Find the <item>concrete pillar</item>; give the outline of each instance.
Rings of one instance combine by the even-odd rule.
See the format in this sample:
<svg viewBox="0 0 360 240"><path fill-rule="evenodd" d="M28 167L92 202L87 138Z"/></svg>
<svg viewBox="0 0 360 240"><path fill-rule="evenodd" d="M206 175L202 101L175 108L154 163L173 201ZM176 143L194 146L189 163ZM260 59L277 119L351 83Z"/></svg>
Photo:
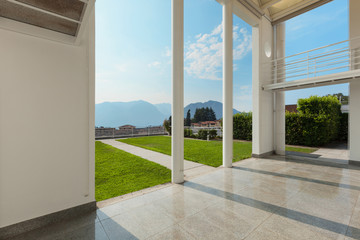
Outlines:
<svg viewBox="0 0 360 240"><path fill-rule="evenodd" d="M275 93L275 149L275 153L279 155L285 155L285 92L280 91ZM274 26L275 36L275 54L277 55L273 56L277 59L285 58L285 23L283 22ZM280 69L276 69L278 75L284 76L284 68ZM276 63L282 65L284 62L284 60L280 60ZM277 82L282 82L286 80L284 79L282 80L277 80Z"/></svg>
<svg viewBox="0 0 360 240"><path fill-rule="evenodd" d="M349 106L349 138L350 154L349 158L351 162L355 163L360 164L360 105L360 80L355 80L349 84ZM349 38L352 39L360 36L360 14L359 16L360 8L360 0L349 0ZM360 39L355 39L350 41L350 45L351 53L352 57L360 57ZM351 69L360 69L360 64L359 58L351 60L352 65ZM357 50L357 53L353 52Z"/></svg>
<svg viewBox="0 0 360 240"><path fill-rule="evenodd" d="M262 90L262 85L272 83L272 79L271 64L269 63L272 59L273 49L273 28L270 22L264 16L260 20L258 25L253 27L252 34L252 78L253 100L253 138L252 151L254 157L262 157L273 153L274 149L274 118L273 114L274 108L274 100L273 93Z"/></svg>
<svg viewBox="0 0 360 240"><path fill-rule="evenodd" d="M232 167L233 151L233 5L232 0L228 0L223 3L223 65L223 167Z"/></svg>
<svg viewBox="0 0 360 240"><path fill-rule="evenodd" d="M172 183L180 183L184 182L184 75L184 4L184 0L172 0L172 125L171 129L172 133L172 155L171 159L172 179Z"/></svg>

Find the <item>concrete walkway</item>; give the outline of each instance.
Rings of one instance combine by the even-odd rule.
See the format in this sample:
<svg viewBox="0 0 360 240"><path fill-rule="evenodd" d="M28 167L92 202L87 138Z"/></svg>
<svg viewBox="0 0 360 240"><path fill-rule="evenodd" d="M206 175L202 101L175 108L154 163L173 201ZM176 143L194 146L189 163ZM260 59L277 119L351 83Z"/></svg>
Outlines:
<svg viewBox="0 0 360 240"><path fill-rule="evenodd" d="M166 168L171 169L171 156L153 151L138 147L117 141L113 139L106 139L100 141L104 143L137 156L141 157L148 160L159 164L166 167ZM184 160L184 171L185 179L190 179L197 176L202 175L211 171L215 170L216 168L205 165L190 161Z"/></svg>
<svg viewBox="0 0 360 240"><path fill-rule="evenodd" d="M334 143L323 146L316 151L312 153L289 152L287 152L287 155L301 157L312 158L315 160L327 162L337 163L342 164L348 164L349 156L349 152L347 144L341 143Z"/></svg>
<svg viewBox="0 0 360 240"><path fill-rule="evenodd" d="M348 160L349 158L349 153L348 149L347 144L331 144L327 145L312 153L315 154L321 155L320 158L326 158L344 160Z"/></svg>

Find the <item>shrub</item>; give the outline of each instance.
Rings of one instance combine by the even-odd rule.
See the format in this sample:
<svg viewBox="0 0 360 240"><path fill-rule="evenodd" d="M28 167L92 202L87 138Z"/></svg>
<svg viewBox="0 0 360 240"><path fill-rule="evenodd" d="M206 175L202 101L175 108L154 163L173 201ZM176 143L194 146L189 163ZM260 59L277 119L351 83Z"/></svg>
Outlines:
<svg viewBox="0 0 360 240"><path fill-rule="evenodd" d="M199 129L197 136L198 138L203 140L207 140L207 138L208 130L202 129L200 131Z"/></svg>
<svg viewBox="0 0 360 240"><path fill-rule="evenodd" d="M234 115L233 120L233 135L234 139L247 140L252 140L252 114L251 112L249 113L238 113Z"/></svg>
<svg viewBox="0 0 360 240"><path fill-rule="evenodd" d="M333 96L325 96L321 97L317 96L311 96L311 97L303 99L298 99L298 109L299 113L306 114L316 115L317 114L321 115L324 114L324 115L339 116L341 112L341 105L337 97Z"/></svg>
<svg viewBox="0 0 360 240"><path fill-rule="evenodd" d="M217 135L217 130L213 129L211 130L209 130L209 138L211 139L215 139Z"/></svg>
<svg viewBox="0 0 360 240"><path fill-rule="evenodd" d="M348 118L349 114L347 113L342 113L340 116L340 124L339 131L338 140L343 141L347 141L348 139Z"/></svg>
<svg viewBox="0 0 360 240"><path fill-rule="evenodd" d="M327 143L333 140L337 140L339 135L340 123L341 108L341 104L337 97L333 96L325 96L321 97L317 96L312 96L305 99L298 99L298 109L299 113L304 114L308 114L314 116L326 115L329 119L328 123L330 126L326 134L330 135Z"/></svg>
<svg viewBox="0 0 360 240"><path fill-rule="evenodd" d="M166 118L163 123L163 125L165 129L168 133L168 135L171 135L171 124L170 120L166 120Z"/></svg>
<svg viewBox="0 0 360 240"><path fill-rule="evenodd" d="M316 115L312 114L292 113L287 112L286 115L286 143L294 145L319 146L330 142L333 138L333 119L328 115L322 114Z"/></svg>
<svg viewBox="0 0 360 240"><path fill-rule="evenodd" d="M193 131L191 129L185 128L184 131L184 137L193 137Z"/></svg>

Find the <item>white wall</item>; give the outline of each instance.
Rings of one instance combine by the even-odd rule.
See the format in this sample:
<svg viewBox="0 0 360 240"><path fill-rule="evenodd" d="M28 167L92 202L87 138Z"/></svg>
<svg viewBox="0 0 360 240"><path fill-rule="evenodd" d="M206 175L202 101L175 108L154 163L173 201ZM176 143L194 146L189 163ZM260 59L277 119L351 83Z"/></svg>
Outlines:
<svg viewBox="0 0 360 240"><path fill-rule="evenodd" d="M355 161L360 161L360 125L359 127L360 119L360 80L355 80L349 84L350 92L350 99L349 106L350 104L349 115L349 136L350 154L349 159ZM360 9L360 0L349 0L349 38L352 39L360 36L360 17L359 13ZM353 49L360 48L360 39L358 39L350 42L350 48ZM354 68L359 69L360 65L358 65ZM360 57L360 53L355 56Z"/></svg>
<svg viewBox="0 0 360 240"><path fill-rule="evenodd" d="M274 136L273 132L274 126L274 116L273 118L274 104L273 93L269 91L262 91L262 85L271 83L271 65L268 64L274 54L272 50L273 42L273 29L271 23L263 16L258 26L253 27L252 36L253 41L252 56L252 66L253 72L252 77L253 99L253 137L252 152L256 155L266 154L274 150ZM268 56L266 55L266 51L268 52Z"/></svg>
<svg viewBox="0 0 360 240"><path fill-rule="evenodd" d="M0 29L0 228L19 222L86 203L94 201L94 74L94 12L91 16L80 46L71 46Z"/></svg>

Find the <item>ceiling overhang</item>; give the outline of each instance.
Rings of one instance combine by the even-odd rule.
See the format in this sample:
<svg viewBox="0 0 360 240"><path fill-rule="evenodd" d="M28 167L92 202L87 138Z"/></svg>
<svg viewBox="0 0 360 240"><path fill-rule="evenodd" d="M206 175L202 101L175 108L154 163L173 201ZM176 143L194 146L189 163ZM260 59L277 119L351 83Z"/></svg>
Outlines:
<svg viewBox="0 0 360 240"><path fill-rule="evenodd" d="M31 35L38 36L70 44L74 44L78 43L88 19L89 14L93 8L95 0L0 0L0 28L16 31Z"/></svg>
<svg viewBox="0 0 360 240"><path fill-rule="evenodd" d="M274 25L292 18L311 10L334 0L236 0L237 4L240 4L258 18L263 16L267 18Z"/></svg>

